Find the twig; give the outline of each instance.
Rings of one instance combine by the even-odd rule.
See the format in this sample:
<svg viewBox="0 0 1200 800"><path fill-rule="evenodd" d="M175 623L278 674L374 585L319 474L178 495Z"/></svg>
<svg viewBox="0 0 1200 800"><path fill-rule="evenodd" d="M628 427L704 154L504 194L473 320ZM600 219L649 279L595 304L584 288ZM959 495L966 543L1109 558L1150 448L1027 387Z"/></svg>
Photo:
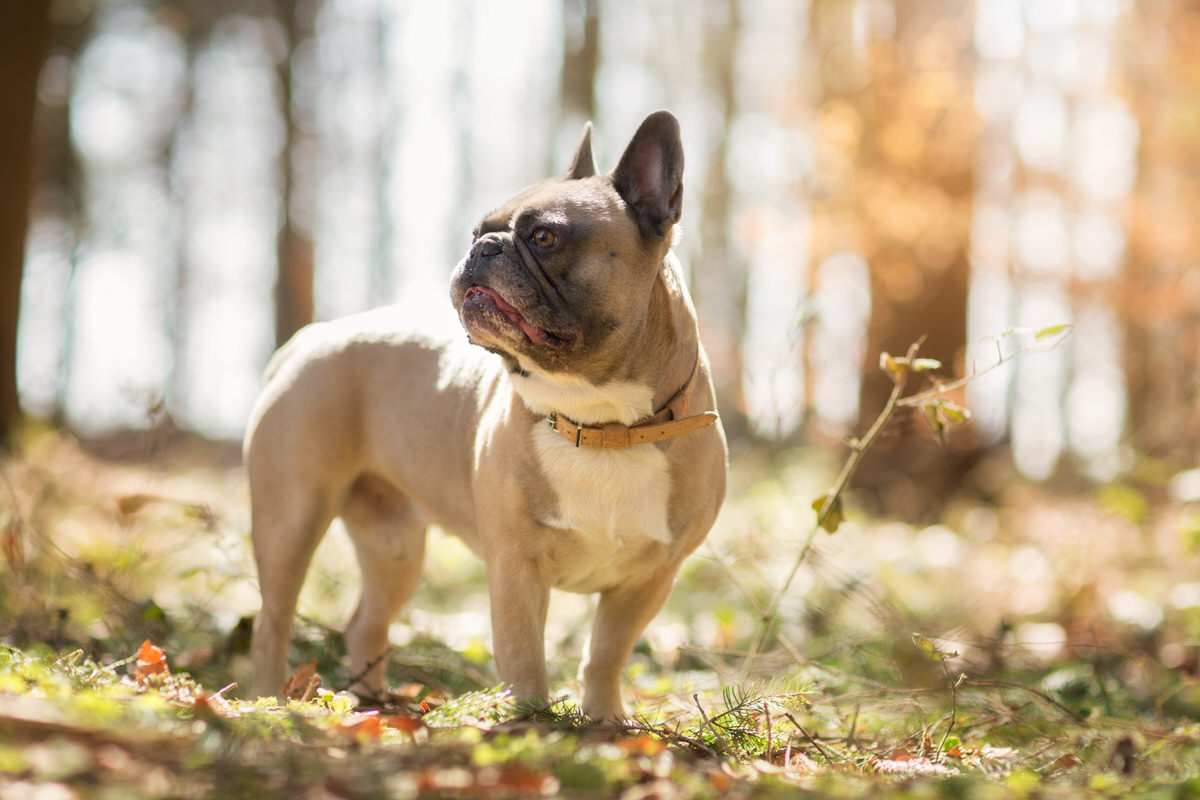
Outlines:
<svg viewBox="0 0 1200 800"><path fill-rule="evenodd" d="M997 369L1001 366L1021 356L1028 354L1053 351L1058 348L1067 337L1063 336L1045 345L1019 348L1005 357L1000 346L1001 337L996 337L997 351L997 361L980 370L973 367L971 373L953 381L936 385L928 390L900 399L896 404L901 407L918 407L942 395L960 388L981 377ZM1068 326L1063 331L1069 333L1072 327Z"/></svg>
<svg viewBox="0 0 1200 800"><path fill-rule="evenodd" d="M817 741L793 716L790 712L784 714L792 723L801 734L805 737L829 764L837 763L838 759L834 759Z"/></svg>
<svg viewBox="0 0 1200 800"><path fill-rule="evenodd" d="M709 550L712 559L716 562L736 589L741 593L743 597L751 606L756 613L762 614L763 610L758 600L750 590L743 584L734 571L721 555L716 550L710 539L705 541L705 546Z"/></svg>
<svg viewBox="0 0 1200 800"><path fill-rule="evenodd" d="M957 705L957 693L958 687L966 678L966 673L960 673L958 679L952 682L951 686L952 694L952 705L949 723L937 749L936 758L939 762L944 760L944 746L954 728L956 723ZM949 671L946 667L944 661L941 663L948 679L949 677Z"/></svg>
<svg viewBox="0 0 1200 800"><path fill-rule="evenodd" d="M893 377L893 389L886 404L863 437L850 441L851 451L831 489L827 494L802 548L784 582L776 592L761 620L759 631L749 650L744 668L747 672L761 649L775 621L779 607L798 571L806 559L818 532L828 516L837 505L837 501L865 455L894 412L902 396L910 370L906 367ZM919 339L909 347L906 355L907 363L912 363L922 343Z"/></svg>
<svg viewBox="0 0 1200 800"><path fill-rule="evenodd" d="M772 736L771 719L768 702L764 700L762 704L765 718L766 736L766 748L765 755L768 763L773 763L773 745Z"/></svg>
<svg viewBox="0 0 1200 800"><path fill-rule="evenodd" d="M394 647L388 644L380 654L366 664L360 672L355 675L344 685L340 691L344 691L348 690L363 679L371 670L385 660Z"/></svg>
<svg viewBox="0 0 1200 800"><path fill-rule="evenodd" d="M1024 354L1049 351L1058 347L1066 337L1061 336L1045 346L1023 347L1006 356L999 344L1002 337L1023 331L1014 330L997 337L997 361L981 370L973 367L970 374L953 381L937 384L933 388L904 397L903 393L909 376L914 370L915 357L923 342L924 337L911 344L904 359L896 361L895 367L889 362L887 371L893 382L893 389L886 404L862 438L849 440L850 453L831 489L825 496L817 516L797 557L783 584L776 592L766 611L761 617L761 625L749 650L743 668L748 671L764 644L776 619L781 602L812 547L818 530L837 506L840 497L865 454L898 408L916 408L940 400L943 395L959 388ZM1071 331L1072 325L1063 325L1034 332L1037 337Z"/></svg>
<svg viewBox="0 0 1200 800"><path fill-rule="evenodd" d="M730 748L729 745L721 735L717 728L705 713L700 702L697 694L693 694L693 699L704 723L712 732L716 740L725 752L728 752Z"/></svg>
<svg viewBox="0 0 1200 800"><path fill-rule="evenodd" d="M643 719L639 721L630 721L625 724L625 729L630 731L639 732L655 735L662 739L677 743L681 743L696 750L702 751L713 758L719 758L721 754L702 741L679 733L677 729L672 730L663 726L655 726Z"/></svg>
<svg viewBox="0 0 1200 800"><path fill-rule="evenodd" d="M1027 686L1013 682L997 680L976 680L967 678L964 682L970 686L985 688L993 687L1014 689L1029 693L1060 710L1075 722L1080 722L1084 719L1074 711L1043 691Z"/></svg>
<svg viewBox="0 0 1200 800"><path fill-rule="evenodd" d="M861 704L856 702L845 741L845 745L847 749L856 746L855 735Z"/></svg>

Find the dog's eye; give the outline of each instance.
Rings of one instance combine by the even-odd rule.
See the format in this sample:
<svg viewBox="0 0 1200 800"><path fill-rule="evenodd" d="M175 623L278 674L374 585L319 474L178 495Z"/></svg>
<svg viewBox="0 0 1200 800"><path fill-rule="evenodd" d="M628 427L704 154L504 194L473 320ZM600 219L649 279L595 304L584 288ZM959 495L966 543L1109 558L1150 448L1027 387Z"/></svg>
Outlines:
<svg viewBox="0 0 1200 800"><path fill-rule="evenodd" d="M536 228L533 232L530 238L535 245L541 248L549 248L554 246L558 240L557 234L550 230L545 228Z"/></svg>

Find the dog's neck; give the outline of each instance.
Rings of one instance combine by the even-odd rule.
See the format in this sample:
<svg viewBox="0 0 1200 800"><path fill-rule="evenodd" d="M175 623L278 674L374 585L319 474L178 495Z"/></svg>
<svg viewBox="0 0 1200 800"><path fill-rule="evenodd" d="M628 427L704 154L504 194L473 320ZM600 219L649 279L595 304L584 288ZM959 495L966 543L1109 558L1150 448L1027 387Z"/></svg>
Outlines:
<svg viewBox="0 0 1200 800"><path fill-rule="evenodd" d="M515 390L527 407L540 417L558 414L582 424L593 425L615 422L630 425L651 415L654 388L645 384L627 381L613 381L597 386L580 377L568 374L549 374L538 371L510 373L510 380Z"/></svg>
<svg viewBox="0 0 1200 800"><path fill-rule="evenodd" d="M559 415L581 425L600 425L618 423L629 426L661 416L661 412L669 408L676 419L687 413L700 367L700 351L694 311L682 282L681 270L673 254L669 254L653 291L658 325L643 330L641 338L629 351L640 354L637 373L646 374L646 379L610 380L598 385L573 374L544 372L526 364L519 364L508 374L514 389L529 409L540 416Z"/></svg>

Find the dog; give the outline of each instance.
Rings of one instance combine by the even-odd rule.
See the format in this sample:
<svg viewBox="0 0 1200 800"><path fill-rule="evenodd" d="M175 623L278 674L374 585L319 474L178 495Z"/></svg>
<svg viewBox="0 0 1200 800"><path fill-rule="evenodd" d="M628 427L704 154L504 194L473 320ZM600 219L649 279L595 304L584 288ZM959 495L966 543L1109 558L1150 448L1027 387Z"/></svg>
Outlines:
<svg viewBox="0 0 1200 800"><path fill-rule="evenodd" d="M288 673L286 655L297 598L314 550L334 516L341 518L355 547L362 574L361 596L345 631L351 672L368 693L382 691L388 626L418 586L427 526L433 524L462 538L486 564L496 671L518 700L536 704L549 698L543 631L551 589L600 595L582 669L582 711L595 722L622 718L621 672L641 632L663 606L682 560L706 538L725 495L727 448L696 316L673 245L682 207L683 152L677 120L662 110L645 118L611 174L596 173L589 123L566 173L526 188L483 218L451 280L450 297L466 335L447 340L405 327L403 307L388 307L305 327L268 364L266 385L251 414L243 449L251 494L252 538L263 602L252 629L253 694L277 695Z"/></svg>

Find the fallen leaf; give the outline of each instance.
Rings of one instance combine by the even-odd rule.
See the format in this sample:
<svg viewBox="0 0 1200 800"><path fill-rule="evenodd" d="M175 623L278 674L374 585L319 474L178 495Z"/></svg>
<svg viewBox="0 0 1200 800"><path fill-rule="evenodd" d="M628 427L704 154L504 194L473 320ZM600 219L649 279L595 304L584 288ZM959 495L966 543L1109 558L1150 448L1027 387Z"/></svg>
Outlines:
<svg viewBox="0 0 1200 800"><path fill-rule="evenodd" d="M1059 771L1071 769L1080 766L1085 762L1077 755L1073 753L1065 753L1054 761L1049 768L1053 771Z"/></svg>
<svg viewBox="0 0 1200 800"><path fill-rule="evenodd" d="M339 723L336 730L357 740L372 740L379 739L382 735L384 724L377 712L371 711L354 714Z"/></svg>
<svg viewBox="0 0 1200 800"><path fill-rule="evenodd" d="M415 744L417 738L417 733L427 728L426 725L420 718L400 715L393 715L380 718L382 722L386 727L408 734Z"/></svg>
<svg viewBox="0 0 1200 800"><path fill-rule="evenodd" d="M299 665L281 689L281 692L286 699L304 702L311 700L321 683L320 677L316 672L317 660L313 659L308 663Z"/></svg>
<svg viewBox="0 0 1200 800"><path fill-rule="evenodd" d="M499 789L507 794L524 797L554 794L558 787L557 782L553 777L530 768L518 762L511 761L501 765L483 770L477 775L476 786L486 789Z"/></svg>
<svg viewBox="0 0 1200 800"><path fill-rule="evenodd" d="M616 743L620 749L630 755L637 755L654 756L666 749L666 744L659 738L644 733L634 737L620 740Z"/></svg>
<svg viewBox="0 0 1200 800"><path fill-rule="evenodd" d="M148 639L143 642L137 654L135 677L138 682L145 683L150 680L151 676L160 675L169 675L169 668L164 651Z"/></svg>

